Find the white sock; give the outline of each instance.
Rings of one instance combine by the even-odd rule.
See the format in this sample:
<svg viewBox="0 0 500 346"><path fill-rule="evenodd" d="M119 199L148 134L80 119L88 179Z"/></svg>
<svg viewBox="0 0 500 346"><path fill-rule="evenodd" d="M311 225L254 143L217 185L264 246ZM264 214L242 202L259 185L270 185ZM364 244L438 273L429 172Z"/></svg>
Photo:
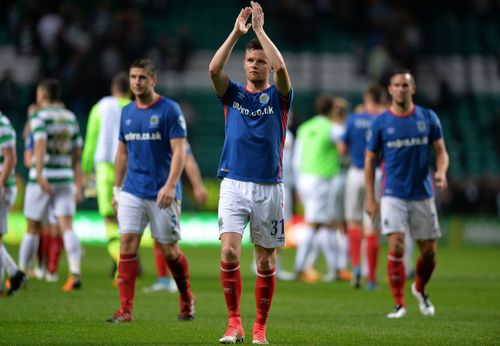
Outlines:
<svg viewBox="0 0 500 346"><path fill-rule="evenodd" d="M63 233L64 245L68 259L69 269L70 273L76 275L80 275L81 271L81 258L82 252L80 242L76 234L72 230L68 230Z"/></svg>
<svg viewBox="0 0 500 346"><path fill-rule="evenodd" d="M297 248L295 263L295 268L296 272L303 272L306 268L306 262L311 250L314 237L316 232L310 227L306 227L303 231L305 233L304 237L300 243Z"/></svg>
<svg viewBox="0 0 500 346"><path fill-rule="evenodd" d="M336 276L337 264L337 251L338 253L337 245L336 232L332 228L326 227L322 227L319 231L321 242L321 249L325 258L328 268L328 273L331 275Z"/></svg>
<svg viewBox="0 0 500 346"><path fill-rule="evenodd" d="M2 245L0 249L0 257L2 257L5 269L9 275L9 277L12 277L19 269L18 267L8 252L4 245Z"/></svg>
<svg viewBox="0 0 500 346"><path fill-rule="evenodd" d="M349 254L348 250L348 239L347 235L343 232L339 231L337 231L337 268L340 270L346 270L348 265Z"/></svg>
<svg viewBox="0 0 500 346"><path fill-rule="evenodd" d="M39 234L26 233L21 243L19 254L19 268L24 272L26 272L30 265L35 253L38 249L39 241Z"/></svg>

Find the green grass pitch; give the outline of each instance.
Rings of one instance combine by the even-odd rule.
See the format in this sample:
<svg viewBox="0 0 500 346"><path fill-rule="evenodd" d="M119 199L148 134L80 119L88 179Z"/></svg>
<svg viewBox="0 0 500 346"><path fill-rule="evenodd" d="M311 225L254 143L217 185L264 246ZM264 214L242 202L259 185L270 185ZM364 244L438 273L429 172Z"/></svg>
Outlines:
<svg viewBox="0 0 500 346"><path fill-rule="evenodd" d="M428 289L431 299L436 307L436 317L421 317L416 302L409 292L410 282L406 285L407 316L400 320L389 320L385 316L392 308L392 300L385 277L385 251L381 254L379 270L380 284L376 291L354 290L346 282L322 283L312 285L296 282L278 282L268 325L267 337L271 344L294 345L500 345L500 252L498 248L448 248L439 249L438 265ZM40 345L69 344L92 344L105 345L120 344L143 345L201 345L216 344L226 328L226 312L219 280L219 249L215 247L190 247L184 249L190 264L192 287L197 299L196 318L193 322L177 322L178 306L178 295L164 292L144 294L141 288L154 282L152 249L141 249L141 258L145 271L144 276L137 281L134 322L126 324L109 324L104 322L119 306L118 291L112 287L109 277L110 262L104 247L85 247L83 287L81 291L65 294L60 291L66 271L65 257L61 259L60 283L54 284L31 279L27 289L20 290L14 297L0 297L0 344L33 344ZM245 343L251 343L251 328L255 316L254 293L255 279L250 269L251 249L245 248L242 257L243 293L241 303L242 318L247 336ZM285 267L292 268L294 250L284 250ZM9 251L17 257L17 248L9 247Z"/></svg>

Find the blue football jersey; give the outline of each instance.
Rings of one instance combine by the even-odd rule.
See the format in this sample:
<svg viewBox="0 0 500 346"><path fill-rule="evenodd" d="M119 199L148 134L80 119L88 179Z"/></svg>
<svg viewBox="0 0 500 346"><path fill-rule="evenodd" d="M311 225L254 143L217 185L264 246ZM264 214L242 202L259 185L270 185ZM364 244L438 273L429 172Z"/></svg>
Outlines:
<svg viewBox="0 0 500 346"><path fill-rule="evenodd" d="M121 118L119 140L127 145L128 159L126 176L123 186L123 190L141 198L150 199L156 199L158 192L164 185L169 176L172 154L170 139L183 138L187 136L186 124L181 109L177 103L165 97L161 97L157 102L145 109L138 108L134 101L123 108ZM181 185L178 181L176 188L176 199L181 200Z"/></svg>
<svg viewBox="0 0 500 346"><path fill-rule="evenodd" d="M220 99L224 106L225 126L225 139L218 171L218 177L260 183L273 183L282 182L283 176L282 158L286 135L288 117L293 97L293 90L291 89L287 97L283 97L278 91L274 85L261 92L250 93L245 87L233 81L230 81L227 91Z"/></svg>
<svg viewBox="0 0 500 346"><path fill-rule="evenodd" d="M395 115L388 110L374 120L368 135L367 150L382 154L383 161L382 165L383 175L383 195L396 197L408 200L420 200L429 198L433 196L432 184L429 167L430 162L430 149L434 141L442 138L442 129L437 115L431 110L416 106L413 111L403 116Z"/></svg>
<svg viewBox="0 0 500 346"><path fill-rule="evenodd" d="M352 165L360 169L364 169L364 162L367 139L367 132L371 127L372 123L376 116L367 112L359 114L350 114L346 121L346 129L341 139L345 143L348 145L349 153Z"/></svg>

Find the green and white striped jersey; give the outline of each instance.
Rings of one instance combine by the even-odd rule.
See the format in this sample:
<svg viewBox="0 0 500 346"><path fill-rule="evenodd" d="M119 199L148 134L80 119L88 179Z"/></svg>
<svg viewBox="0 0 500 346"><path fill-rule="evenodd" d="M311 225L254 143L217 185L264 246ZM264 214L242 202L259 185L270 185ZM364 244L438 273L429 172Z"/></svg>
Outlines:
<svg viewBox="0 0 500 346"><path fill-rule="evenodd" d="M73 113L65 108L56 106L53 106L41 109L31 116L30 120L30 124L35 144L40 139L46 141L46 154L44 160L43 176L47 179L49 183L58 184L70 183L74 181L74 173L72 167L72 153L75 148L81 148L82 142L79 126ZM36 183L36 170L34 161L29 173L29 182Z"/></svg>
<svg viewBox="0 0 500 346"><path fill-rule="evenodd" d="M0 112L0 171L3 171L4 160L3 149L8 148L15 148L16 144L16 135L15 131L8 118ZM14 169L13 169L7 180L4 187L11 187L16 185L15 180L15 176Z"/></svg>

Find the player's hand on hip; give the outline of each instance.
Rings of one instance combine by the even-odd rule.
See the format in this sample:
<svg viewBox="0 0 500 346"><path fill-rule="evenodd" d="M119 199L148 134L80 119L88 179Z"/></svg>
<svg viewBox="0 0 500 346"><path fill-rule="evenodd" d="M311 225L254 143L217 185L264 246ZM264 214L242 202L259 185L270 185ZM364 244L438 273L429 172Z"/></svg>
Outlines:
<svg viewBox="0 0 500 346"><path fill-rule="evenodd" d="M254 31L262 29L264 24L264 14L262 8L257 2L251 1L252 22L252 26Z"/></svg>
<svg viewBox="0 0 500 346"><path fill-rule="evenodd" d="M174 201L176 189L174 185L173 187L165 185L162 188L158 193L157 198L157 202L156 200L157 205L160 209L164 209L170 206L170 204Z"/></svg>
<svg viewBox="0 0 500 346"><path fill-rule="evenodd" d="M365 203L365 210L367 213L372 219L376 217L379 213L379 205L375 200L371 199L367 199Z"/></svg>
<svg viewBox="0 0 500 346"><path fill-rule="evenodd" d="M42 177L41 177L37 179L37 182L41 188L44 192L49 194L53 194L54 191L52 186L51 186L46 178Z"/></svg>
<svg viewBox="0 0 500 346"><path fill-rule="evenodd" d="M446 189L447 187L447 179L446 174L440 172L436 172L434 176L435 181L435 185L438 189L442 191Z"/></svg>
<svg viewBox="0 0 500 346"><path fill-rule="evenodd" d="M245 35L247 33L251 26L251 24L247 22L251 13L252 13L252 9L249 7L244 7L240 12L240 13L237 18L235 23L234 30L237 33L241 36Z"/></svg>

